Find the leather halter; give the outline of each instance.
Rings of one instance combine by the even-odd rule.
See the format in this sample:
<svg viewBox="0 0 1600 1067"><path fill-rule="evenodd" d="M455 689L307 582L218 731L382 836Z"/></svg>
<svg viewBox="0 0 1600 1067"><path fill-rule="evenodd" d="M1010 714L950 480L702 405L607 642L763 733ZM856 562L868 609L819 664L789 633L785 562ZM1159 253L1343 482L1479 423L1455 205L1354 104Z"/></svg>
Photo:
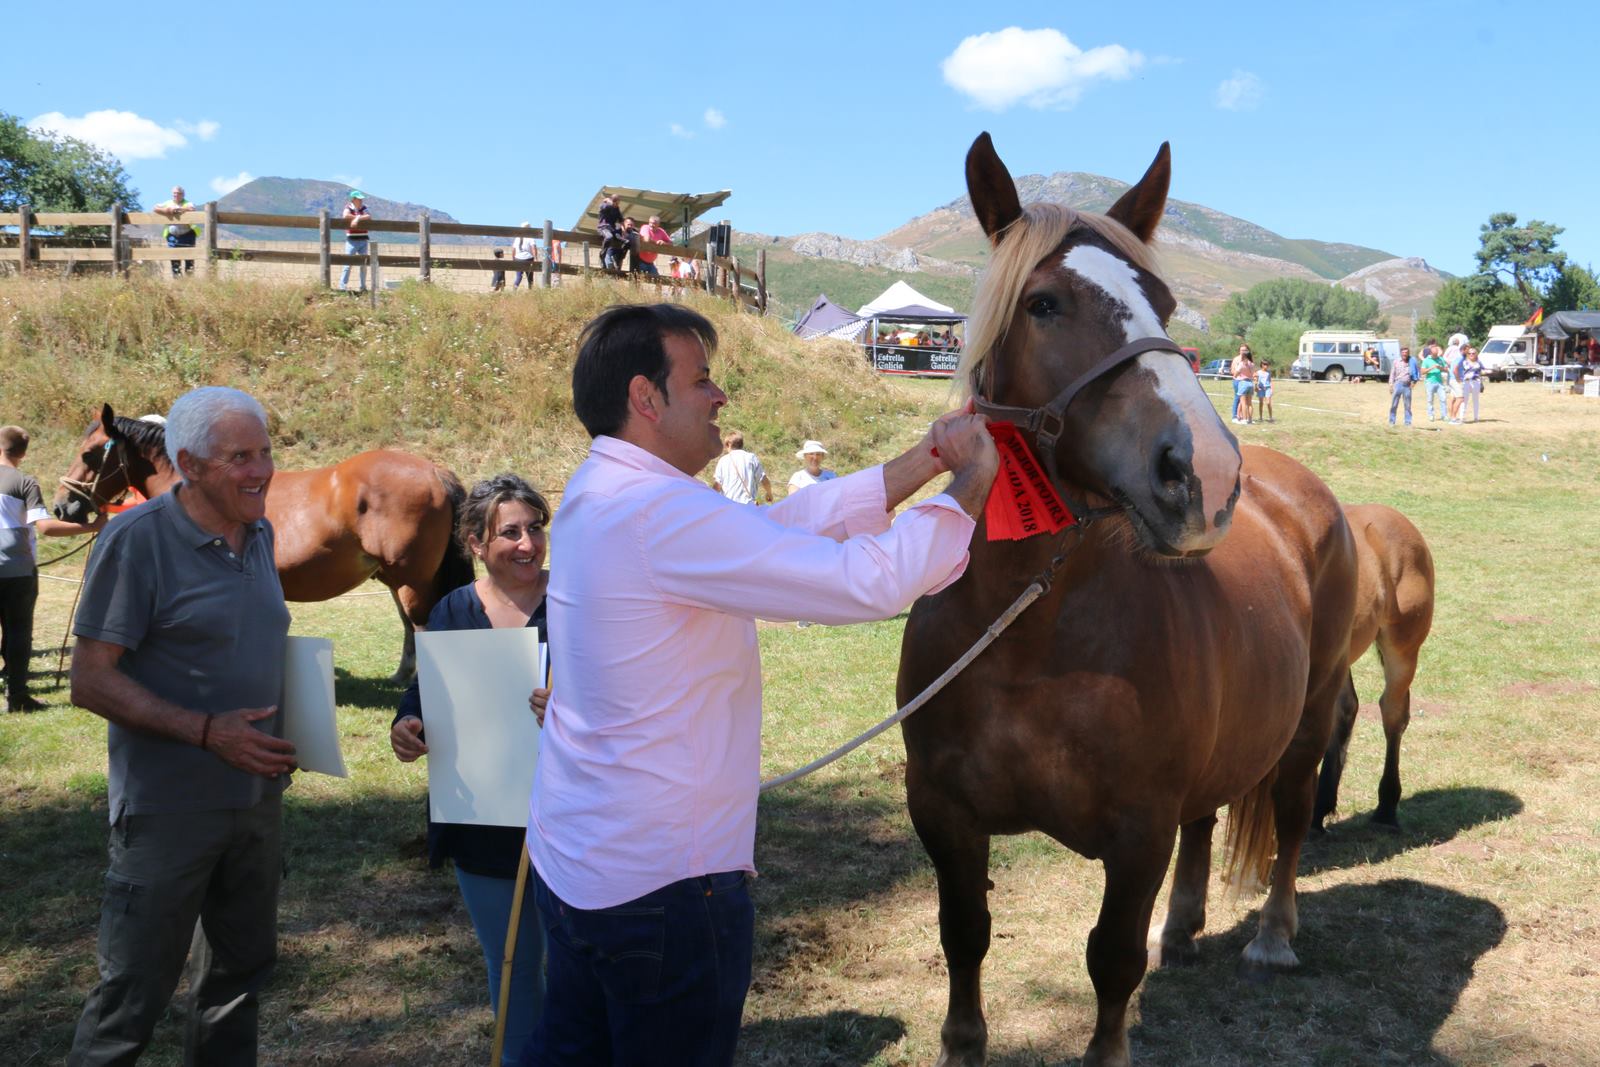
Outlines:
<svg viewBox="0 0 1600 1067"><path fill-rule="evenodd" d="M86 481L70 478L64 475L58 479L60 485L64 487L70 495L80 497L85 500L91 510L97 512L112 501L99 499L99 485L110 473L107 469L110 455L115 452L119 461L115 473L123 473L129 471L130 465L126 452L126 443L120 439L110 439L104 445L101 466L95 469L93 480Z"/></svg>
<svg viewBox="0 0 1600 1067"><path fill-rule="evenodd" d="M1153 351L1171 352L1187 360L1186 356L1171 338L1163 336L1136 339L1107 355L1069 383L1044 406L1029 408L997 404L980 394L974 397L974 410L993 419L1011 421L1034 437L1035 450L1052 481L1059 484L1061 480L1056 467L1056 453L1060 436L1065 432L1067 411L1072 402L1084 388L1141 355ZM1062 493L1063 501L1078 522L1083 523L1121 511L1120 507L1089 509ZM992 375L986 375L985 386L992 380Z"/></svg>

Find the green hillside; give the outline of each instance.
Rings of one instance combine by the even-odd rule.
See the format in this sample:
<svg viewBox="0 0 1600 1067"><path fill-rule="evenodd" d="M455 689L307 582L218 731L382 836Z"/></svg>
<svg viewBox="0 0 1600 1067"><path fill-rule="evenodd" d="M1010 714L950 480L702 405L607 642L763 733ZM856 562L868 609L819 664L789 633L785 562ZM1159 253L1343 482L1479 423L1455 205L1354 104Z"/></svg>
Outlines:
<svg viewBox="0 0 1600 1067"><path fill-rule="evenodd" d="M798 255L788 251L768 247L767 280L771 305L788 320L809 309L819 293L824 293L837 304L852 310L872 300L895 281L903 279L927 296L964 312L970 309L976 278L918 272L908 274L875 267L864 267L845 262ZM735 245L733 250L743 263L755 261L755 247Z"/></svg>

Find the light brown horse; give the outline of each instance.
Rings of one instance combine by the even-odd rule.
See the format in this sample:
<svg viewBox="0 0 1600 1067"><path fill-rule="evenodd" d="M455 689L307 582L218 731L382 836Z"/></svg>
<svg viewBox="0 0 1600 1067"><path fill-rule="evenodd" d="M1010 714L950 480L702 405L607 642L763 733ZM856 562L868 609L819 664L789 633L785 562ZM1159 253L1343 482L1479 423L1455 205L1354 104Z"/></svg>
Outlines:
<svg viewBox="0 0 1600 1067"><path fill-rule="evenodd" d="M303 602L332 599L375 577L390 589L405 629L402 658L394 680L405 681L414 673L414 630L424 628L432 608L445 593L473 579L472 563L453 541L455 517L465 493L453 473L422 458L393 450L366 451L332 466L305 471L277 471L268 490L266 513L274 528L277 564L286 599ZM148 498L164 493L181 480L166 453L164 427L158 423L119 417L107 403L80 443L78 458L61 482L53 506L58 518L82 522L132 487Z"/></svg>
<svg viewBox="0 0 1600 1067"><path fill-rule="evenodd" d="M1192 955L1204 921L1212 831L1219 807L1231 804L1232 863L1257 878L1271 862L1271 889L1244 961L1256 969L1294 966L1297 855L1310 823L1317 763L1326 749L1346 668L1355 583L1355 548L1338 503L1324 484L1293 459L1262 448L1238 449L1164 325L1176 305L1148 250L1166 204L1171 161L1165 144L1146 175L1102 217L1047 203L1021 208L1014 182L984 133L967 156L967 180L973 208L994 249L979 290L961 374L983 412L1033 420L1027 429L1063 497L1116 510L1082 534L989 543L981 525L963 578L915 605L905 630L899 681L901 702L916 693L971 645L1064 544L1068 550L1051 589L944 691L903 724L910 815L937 871L940 933L950 975L940 1064L972 1066L984 1060L988 1032L981 1005L980 967L990 941L987 869L991 835L1040 830L1105 867L1105 887L1098 921L1088 939L1087 966L1098 1000L1097 1020L1083 1062L1090 1067L1130 1063L1125 1010L1147 967L1147 939L1155 900L1181 829L1174 887L1158 955L1173 963Z"/></svg>
<svg viewBox="0 0 1600 1067"><path fill-rule="evenodd" d="M1421 646L1430 633L1435 599L1435 571L1431 553L1421 533L1403 514L1382 504L1349 505L1344 511L1356 542L1358 566L1356 609L1347 660L1351 667L1375 642L1386 682L1379 702L1386 741L1385 760L1372 822L1398 827L1397 805L1402 793L1399 770L1400 743L1410 719L1410 688L1416 674ZM1332 740L1322 763L1312 829L1321 834L1325 818L1334 811L1359 702L1351 674L1342 695Z"/></svg>

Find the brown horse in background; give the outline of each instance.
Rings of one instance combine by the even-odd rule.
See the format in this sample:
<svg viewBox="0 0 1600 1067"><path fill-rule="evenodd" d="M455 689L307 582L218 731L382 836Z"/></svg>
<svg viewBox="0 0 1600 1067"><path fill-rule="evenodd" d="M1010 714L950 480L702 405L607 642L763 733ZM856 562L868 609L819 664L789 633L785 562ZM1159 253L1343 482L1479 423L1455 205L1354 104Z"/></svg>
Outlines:
<svg viewBox="0 0 1600 1067"><path fill-rule="evenodd" d="M990 543L980 525L963 578L915 604L905 630L898 686L902 704L957 659L1064 545L1069 549L1049 591L939 695L903 723L909 813L937 871L941 939L950 974L940 1064L974 1067L984 1061L988 1033L981 1005L980 968L990 942L988 863L991 835L1040 830L1105 867L1105 889L1086 955L1099 1009L1083 1065L1128 1065L1126 1008L1147 967L1147 938L1155 901L1181 830L1174 884L1158 955L1166 963L1191 957L1205 916L1212 831L1219 807L1231 804L1232 865L1258 878L1271 862L1271 890L1244 959L1252 969L1294 966L1297 856L1310 822L1318 760L1326 750L1346 669L1356 576L1355 548L1338 503L1325 485L1298 462L1264 448L1239 449L1164 326L1177 303L1158 275L1148 246L1162 217L1171 171L1166 145L1148 171L1103 217L1045 203L1022 209L1013 180L984 133L967 156L970 201L994 251L976 300L962 375L984 413L1060 408L1056 431L1031 433L1064 498L1115 507L1116 515L1075 535Z"/></svg>
<svg viewBox="0 0 1600 1067"><path fill-rule="evenodd" d="M455 517L465 493L453 473L420 457L396 451L374 449L331 466L305 471L276 471L268 491L265 511L274 529L277 566L286 599L299 602L328 600L375 578L390 589L405 630L402 658L394 680L407 681L415 671L414 630L423 629L433 607L448 591L474 580L472 563L454 542ZM107 403L81 440L78 459L62 479L53 504L57 517L79 523L134 488L149 499L167 491L181 480L166 452L163 424L119 417Z"/></svg>
<svg viewBox="0 0 1600 1067"><path fill-rule="evenodd" d="M1386 739L1385 760L1372 822L1398 827L1397 807L1401 794L1398 751L1410 717L1410 688L1416 674L1420 649L1430 632L1435 600L1435 571L1431 553L1420 531L1400 512L1381 504L1352 505L1343 509L1356 542L1358 565L1357 601L1347 660L1351 667L1375 642L1386 682L1379 702ZM1324 819L1336 809L1337 796L1359 703L1351 673L1341 697L1334 735L1323 761L1313 819L1313 832L1324 833Z"/></svg>

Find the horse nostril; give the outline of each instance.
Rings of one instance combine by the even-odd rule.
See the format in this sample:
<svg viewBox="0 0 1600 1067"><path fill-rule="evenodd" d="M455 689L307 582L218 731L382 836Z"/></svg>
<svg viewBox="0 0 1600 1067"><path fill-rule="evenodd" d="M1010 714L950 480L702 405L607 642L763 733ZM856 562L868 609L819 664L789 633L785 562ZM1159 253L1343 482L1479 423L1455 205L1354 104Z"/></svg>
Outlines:
<svg viewBox="0 0 1600 1067"><path fill-rule="evenodd" d="M1193 473L1191 464L1185 459L1177 455L1174 449L1170 446L1158 452L1155 464L1155 475L1158 489L1167 497L1180 504L1185 503L1188 493L1188 485Z"/></svg>

